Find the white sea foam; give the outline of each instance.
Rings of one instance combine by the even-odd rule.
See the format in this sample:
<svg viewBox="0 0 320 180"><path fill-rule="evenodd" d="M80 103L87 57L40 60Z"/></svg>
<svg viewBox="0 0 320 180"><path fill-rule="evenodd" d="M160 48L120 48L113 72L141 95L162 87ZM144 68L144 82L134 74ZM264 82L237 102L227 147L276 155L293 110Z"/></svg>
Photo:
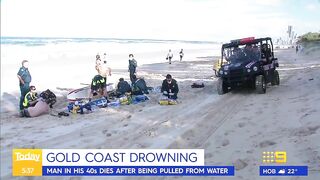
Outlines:
<svg viewBox="0 0 320 180"><path fill-rule="evenodd" d="M183 47L185 55L183 61L194 60L198 57L212 55L219 55L219 51L220 45L215 43L184 42L182 41L162 41L130 40L112 40L99 42L95 41L79 41L66 40L58 43L52 39L40 45L36 44L34 40L29 42L19 43L1 43L1 93L19 93L18 80L16 75L21 65L21 61L25 59L30 60L30 70L32 77L32 84L36 86L39 90L50 88L62 87L71 88L78 88L81 83L90 83L92 77L96 74L95 65L95 56L98 52L102 57L103 53L107 53L107 58L109 66L113 69L121 69L126 70L128 66L128 54L133 53L139 65L166 62L166 57L168 49L172 49L174 56L173 60L179 60L179 50ZM116 75L109 78L109 82L116 82L118 78Z"/></svg>

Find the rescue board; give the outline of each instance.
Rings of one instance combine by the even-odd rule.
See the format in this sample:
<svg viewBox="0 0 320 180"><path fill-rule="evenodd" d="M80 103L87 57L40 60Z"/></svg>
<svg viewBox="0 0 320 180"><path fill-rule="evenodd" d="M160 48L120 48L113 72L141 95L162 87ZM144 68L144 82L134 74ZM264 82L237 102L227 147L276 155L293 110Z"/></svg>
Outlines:
<svg viewBox="0 0 320 180"><path fill-rule="evenodd" d="M90 95L91 90L90 86L86 86L86 87L81 88L70 91L67 96L68 101L77 101L85 99L88 99ZM113 85L113 83L108 83L107 86L107 92L109 92L113 90L114 90Z"/></svg>

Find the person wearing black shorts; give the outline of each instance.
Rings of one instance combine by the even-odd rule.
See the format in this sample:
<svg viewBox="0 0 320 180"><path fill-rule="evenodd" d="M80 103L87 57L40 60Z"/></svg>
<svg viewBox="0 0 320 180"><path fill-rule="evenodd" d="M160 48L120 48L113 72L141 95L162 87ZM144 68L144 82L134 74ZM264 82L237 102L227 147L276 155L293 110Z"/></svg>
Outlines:
<svg viewBox="0 0 320 180"><path fill-rule="evenodd" d="M170 48L169 51L167 55L166 59L169 60L169 64L171 64L171 61L173 57L173 54Z"/></svg>

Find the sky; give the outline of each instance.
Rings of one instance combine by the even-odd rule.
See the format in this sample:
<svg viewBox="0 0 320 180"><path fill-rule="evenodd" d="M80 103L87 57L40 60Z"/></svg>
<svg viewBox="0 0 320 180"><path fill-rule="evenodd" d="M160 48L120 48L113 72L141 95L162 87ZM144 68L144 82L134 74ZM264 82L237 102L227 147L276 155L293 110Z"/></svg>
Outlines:
<svg viewBox="0 0 320 180"><path fill-rule="evenodd" d="M122 38L145 39L201 40L208 41L222 41L244 37L263 37L268 36L277 38L286 36L288 25L292 25L295 32L299 35L309 32L320 32L320 0L1 0L1 36L30 37L74 37L97 38Z"/></svg>

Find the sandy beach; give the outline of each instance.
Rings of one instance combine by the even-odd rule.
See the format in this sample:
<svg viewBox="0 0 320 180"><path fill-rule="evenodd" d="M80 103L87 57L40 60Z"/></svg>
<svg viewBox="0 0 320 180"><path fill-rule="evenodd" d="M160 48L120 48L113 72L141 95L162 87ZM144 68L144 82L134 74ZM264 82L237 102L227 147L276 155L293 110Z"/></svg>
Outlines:
<svg viewBox="0 0 320 180"><path fill-rule="evenodd" d="M170 65L164 61L139 66L138 75L144 77L148 86L156 87L160 85L166 74L170 73L178 82L180 90L179 96L180 104L173 106L159 106L158 101L161 94L151 92L149 101L135 105L121 106L117 108L105 108L86 115L76 114L61 118L49 115L45 115L34 118L18 118L15 111L18 94L2 92L1 105L3 109L1 116L1 179L12 179L11 170L11 157L13 148L37 148L41 149L58 148L84 149L135 148L192 148L205 150L205 165L234 165L236 170L235 179L265 179L259 176L259 165L262 165L262 151L286 151L288 164L293 165L307 165L309 169L309 177L294 177L268 178L272 179L307 179L314 180L320 178L320 118L320 69L319 54L296 54L294 49L282 50L276 50L275 55L279 60L280 86L268 86L266 94L257 94L250 89L237 90L221 96L216 92L216 85L217 79L212 71L213 61L218 58L209 53L206 48L201 57L191 56L180 62L176 60ZM68 91L55 89L51 89L58 95L58 100L52 111L59 111L65 108L68 103L66 97ZM115 80L121 77L129 79L127 70L123 68L115 68L112 75ZM198 80L204 81L205 87L198 89L191 89L191 84ZM117 179L151 179L151 177L117 177ZM74 76L65 80L70 86L61 88L72 88ZM64 177L60 179L92 179L92 177ZM79 66L91 66L92 62L80 61ZM67 70L73 64L64 64L61 70ZM152 177L152 179L169 179L169 177ZM34 68L35 76L42 73ZM42 177L35 177L31 179L53 179ZM174 177L174 179L183 179L187 177ZM228 179L215 177L209 179ZM24 177L15 179L29 179Z"/></svg>

